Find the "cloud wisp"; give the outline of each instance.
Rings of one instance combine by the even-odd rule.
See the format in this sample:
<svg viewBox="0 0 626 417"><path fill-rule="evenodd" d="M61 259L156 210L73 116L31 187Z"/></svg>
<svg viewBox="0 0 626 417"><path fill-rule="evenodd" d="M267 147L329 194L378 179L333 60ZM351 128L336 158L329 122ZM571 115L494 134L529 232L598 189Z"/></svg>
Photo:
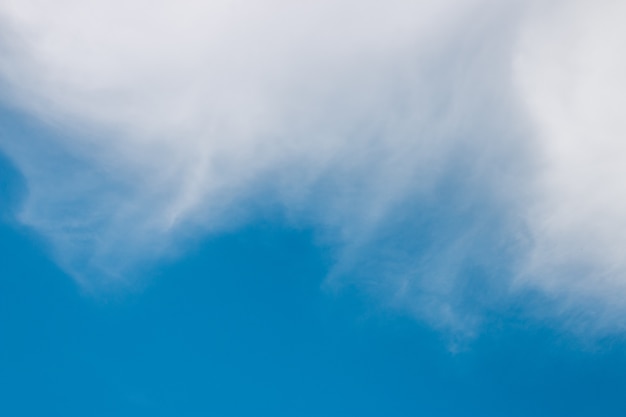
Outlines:
<svg viewBox="0 0 626 417"><path fill-rule="evenodd" d="M62 266L86 285L102 285L125 278L135 266L181 250L188 239L219 231L253 218L260 209L277 206L288 218L317 227L335 249L337 262L328 281L358 284L386 302L440 326L471 332L484 312L530 289L552 300L553 311L579 311L592 305L600 309L594 321L596 327L618 327L626 281L626 266L620 254L626 247L621 179L623 137L626 127L619 113L626 73L618 51L626 36L617 18L625 9L616 2L553 2L468 0L367 2L318 0L291 3L280 0L199 2L77 1L0 1L0 75L4 101L48 125L55 137L1 137L0 145L23 172L30 191L19 218L48 237Z"/></svg>

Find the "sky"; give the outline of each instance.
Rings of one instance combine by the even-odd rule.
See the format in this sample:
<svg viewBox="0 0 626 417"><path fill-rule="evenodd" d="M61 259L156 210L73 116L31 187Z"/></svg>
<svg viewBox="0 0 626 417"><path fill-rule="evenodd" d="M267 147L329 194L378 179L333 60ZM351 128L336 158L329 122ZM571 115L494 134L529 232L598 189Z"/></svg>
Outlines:
<svg viewBox="0 0 626 417"><path fill-rule="evenodd" d="M246 415L535 416L623 416L626 412L626 261L626 195L624 154L626 78L624 4L617 1L454 0L390 1L321 0L292 3L281 0L152 1L0 0L0 416Z"/></svg>

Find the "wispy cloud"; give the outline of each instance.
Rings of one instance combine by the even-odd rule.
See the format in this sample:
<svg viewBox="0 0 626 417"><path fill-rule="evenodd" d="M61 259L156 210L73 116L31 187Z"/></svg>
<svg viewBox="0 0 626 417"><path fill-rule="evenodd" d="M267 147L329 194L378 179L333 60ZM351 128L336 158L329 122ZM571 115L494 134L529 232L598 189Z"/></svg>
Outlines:
<svg viewBox="0 0 626 417"><path fill-rule="evenodd" d="M190 237L217 232L253 217L261 207L281 207L289 218L316 226L336 249L337 263L329 282L354 282L387 302L439 325L472 332L482 313L531 288L548 296L556 310L578 311L593 303L605 311L595 325L618 324L626 272L621 253L626 247L621 177L624 122L619 116L626 72L619 51L626 38L618 18L625 10L618 2L448 1L280 1L150 2L142 1L40 1L0 1L0 69L6 102L52 126L57 139L2 137L2 146L23 171L31 191L19 218L51 239L61 265L86 284L121 279L138 264L178 251Z"/></svg>
<svg viewBox="0 0 626 417"><path fill-rule="evenodd" d="M584 303L593 316L602 317L605 325L622 327L625 323L620 317L626 305L623 301L626 288L626 265L624 254L626 247L626 210L625 199L626 185L622 179L626 173L625 156L626 120L621 113L626 103L626 59L619 53L626 41L626 33L619 21L626 10L626 5L620 2L604 1L595 3L578 1L542 5L533 11L532 20L522 28L514 59L514 81L521 100L531 120L538 164L532 185L533 192L524 210L534 243L518 282L530 283L578 308Z"/></svg>

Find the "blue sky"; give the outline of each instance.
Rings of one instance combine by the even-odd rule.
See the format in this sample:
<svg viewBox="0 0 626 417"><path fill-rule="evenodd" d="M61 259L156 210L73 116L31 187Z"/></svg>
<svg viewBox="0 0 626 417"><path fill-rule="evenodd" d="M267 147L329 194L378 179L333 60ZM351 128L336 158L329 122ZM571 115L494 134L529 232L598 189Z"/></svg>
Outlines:
<svg viewBox="0 0 626 417"><path fill-rule="evenodd" d="M622 416L625 410L626 364L622 340L606 340L592 347L540 325L528 325L505 315L457 353L450 352L445 336L403 315L379 311L365 295L351 288L334 294L320 288L330 263L305 231L294 231L276 224L260 224L203 243L183 260L156 269L147 288L133 294L88 295L50 261L39 241L30 234L5 222L0 230L2 252L0 376L2 414L14 416L55 415L221 415L275 415L512 416ZM15 182L15 174L3 161L3 190Z"/></svg>
<svg viewBox="0 0 626 417"><path fill-rule="evenodd" d="M132 415L304 416L623 416L626 412L626 260L625 118L626 60L620 52L626 35L621 19L626 3L585 1L393 0L384 3L349 0L258 1L66 0L48 4L37 0L0 1L0 416Z"/></svg>
<svg viewBox="0 0 626 417"><path fill-rule="evenodd" d="M625 344L619 336L589 342L540 322L521 320L515 312L501 313L481 329L480 335L451 349L454 335L439 332L403 313L383 308L371 295L352 285L336 290L323 284L332 266L332 254L318 244L311 230L295 229L275 220L260 220L238 230L201 241L179 259L151 267L144 285L125 291L89 293L55 265L41 237L15 222L14 216L26 192L24 180L7 158L1 159L2 208L0 282L0 362L1 414L9 416L57 415L62 416L199 415L344 416L349 415L440 416L622 416L626 410L626 371Z"/></svg>

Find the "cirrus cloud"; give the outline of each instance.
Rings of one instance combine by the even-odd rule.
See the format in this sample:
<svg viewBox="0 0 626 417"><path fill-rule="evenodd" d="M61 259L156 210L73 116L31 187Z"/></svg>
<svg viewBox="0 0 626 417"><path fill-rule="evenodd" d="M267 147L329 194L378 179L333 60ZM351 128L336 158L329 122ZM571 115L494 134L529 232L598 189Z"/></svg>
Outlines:
<svg viewBox="0 0 626 417"><path fill-rule="evenodd" d="M354 282L391 304L441 326L473 331L483 312L530 289L548 297L557 311L573 312L595 306L594 326L621 327L626 268L621 254L626 247L621 179L625 125L619 114L625 82L624 61L617 52L626 40L618 18L625 8L617 2L552 2L474 0L359 2L353 0L288 2L282 0L197 2L79 1L0 1L0 67L4 101L48 125L50 137L2 137L1 147L25 173L30 193L18 217L50 239L59 263L86 286L124 280L135 266L181 250L188 238L217 232L253 218L261 210L278 207L291 220L315 226L335 249L337 261L329 282Z"/></svg>

